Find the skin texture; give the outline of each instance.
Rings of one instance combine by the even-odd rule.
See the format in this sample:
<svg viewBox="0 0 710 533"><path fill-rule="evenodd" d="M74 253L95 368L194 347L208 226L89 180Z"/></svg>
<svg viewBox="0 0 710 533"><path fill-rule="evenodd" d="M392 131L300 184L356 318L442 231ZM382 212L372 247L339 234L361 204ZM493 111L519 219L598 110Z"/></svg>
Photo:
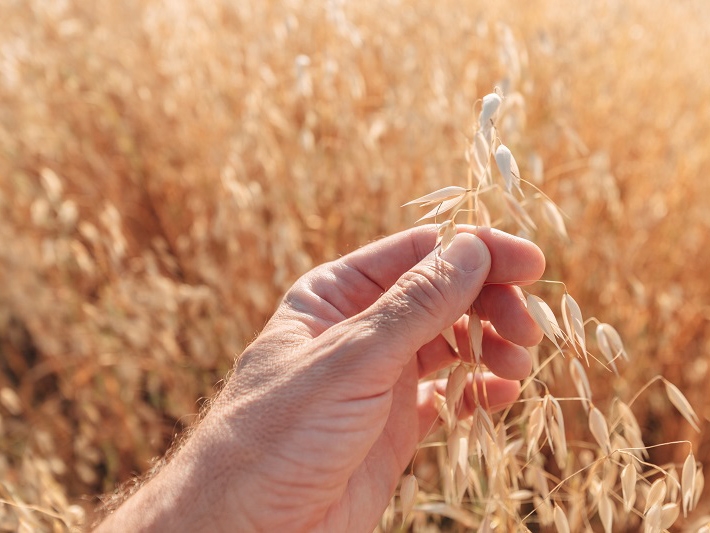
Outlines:
<svg viewBox="0 0 710 533"><path fill-rule="evenodd" d="M528 314L517 286L536 281L544 270L544 256L533 243L493 230L464 226L446 253L432 252L437 233L430 225L398 233L310 271L294 284L259 337L246 349L209 412L169 463L100 525L99 530L282 531L373 531L420 440L437 425L438 415L434 403L434 390L444 391L445 383L421 380L456 361L458 357L438 333L452 324L462 353L468 354L465 311L473 304L484 323L483 360L492 372L477 376L478 398L485 397L493 410L509 404L519 396L519 380L530 374L531 362L525 347L539 343L543 334ZM463 415L474 407L473 383L466 391Z"/></svg>

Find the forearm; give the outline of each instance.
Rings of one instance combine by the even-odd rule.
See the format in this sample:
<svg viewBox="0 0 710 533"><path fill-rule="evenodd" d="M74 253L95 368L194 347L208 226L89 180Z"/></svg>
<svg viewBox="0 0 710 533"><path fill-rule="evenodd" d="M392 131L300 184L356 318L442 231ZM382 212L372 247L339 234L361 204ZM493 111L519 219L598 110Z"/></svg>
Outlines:
<svg viewBox="0 0 710 533"><path fill-rule="evenodd" d="M200 531L215 530L212 521L214 517L207 510L206 500L213 496L205 494L205 488L211 488L215 483L205 483L205 476L200 471L199 462L191 461L189 457L179 454L154 477L148 481L102 522L96 530L98 532L121 531Z"/></svg>
<svg viewBox="0 0 710 533"><path fill-rule="evenodd" d="M214 413L220 409L213 409L178 447L158 473L143 485L100 524L96 532L121 531L168 531L172 533L179 531L249 531L247 513L248 505L243 499L249 496L241 493L239 488L251 483L240 458L249 456L241 451L246 447L241 438L235 435L237 431Z"/></svg>

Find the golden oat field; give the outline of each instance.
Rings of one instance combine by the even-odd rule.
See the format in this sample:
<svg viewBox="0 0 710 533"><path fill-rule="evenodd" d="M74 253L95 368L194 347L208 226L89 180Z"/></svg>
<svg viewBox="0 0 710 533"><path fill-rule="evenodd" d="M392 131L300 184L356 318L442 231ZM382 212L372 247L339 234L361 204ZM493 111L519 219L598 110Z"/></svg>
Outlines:
<svg viewBox="0 0 710 533"><path fill-rule="evenodd" d="M562 280L585 314L612 325L621 335L629 360L618 359L619 376L600 363L586 368L596 405L608 411L613 396L631 401L652 463L680 473L691 448L698 463L710 464L710 116L710 3L704 0L457 1L149 0L6 0L0 4L0 306L0 531L67 531L90 526L100 497L148 469L182 430L191 424L245 345L258 333L291 283L311 267L413 224L421 213L401 204L446 185L466 186L468 141L484 95L498 89L509 109L497 126L525 178L551 198L565 215L568 240L541 224L531 237L547 254L546 280ZM416 468L421 492L405 527L417 531L461 531L474 527L430 505L447 497L438 479L441 460L423 452ZM700 432L687 422L666 394L660 375L678 387L696 410ZM707 489L693 512L679 518L671 531L696 531L710 520ZM560 526L536 512L519 494L530 531L553 531ZM585 495L589 518L580 522L579 530L602 531L600 503ZM551 365L544 377L568 396L577 396L559 366ZM567 431L590 434L584 414L565 410ZM623 524L624 505L613 495L614 531L633 531L640 521ZM395 502L380 529L397 531L402 521ZM557 302L562 292L553 284L538 284L535 293ZM540 354L552 353L547 341Z"/></svg>

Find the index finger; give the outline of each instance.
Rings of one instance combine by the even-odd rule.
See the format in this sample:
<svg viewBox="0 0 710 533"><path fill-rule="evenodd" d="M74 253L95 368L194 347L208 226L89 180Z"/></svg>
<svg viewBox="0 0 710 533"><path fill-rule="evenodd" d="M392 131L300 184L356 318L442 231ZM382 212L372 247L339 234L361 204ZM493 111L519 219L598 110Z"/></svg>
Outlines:
<svg viewBox="0 0 710 533"><path fill-rule="evenodd" d="M427 225L413 228L382 239L351 253L337 261L348 267L356 270L385 290L392 286L402 274L410 269L431 252L436 243L437 229L435 225ZM486 283L510 283L518 285L530 284L539 279L545 268L545 258L541 251L534 243L494 229L467 225L458 225L458 231L474 234L484 241L490 252L491 258L491 268Z"/></svg>

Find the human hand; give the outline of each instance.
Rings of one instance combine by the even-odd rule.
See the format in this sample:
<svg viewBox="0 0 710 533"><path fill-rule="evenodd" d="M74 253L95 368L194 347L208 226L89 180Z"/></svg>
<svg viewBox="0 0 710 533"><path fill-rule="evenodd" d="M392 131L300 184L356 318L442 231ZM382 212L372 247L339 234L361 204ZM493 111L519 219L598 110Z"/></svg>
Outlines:
<svg viewBox="0 0 710 533"><path fill-rule="evenodd" d="M306 273L290 290L260 336L242 354L233 373L205 418L164 469L101 525L107 530L164 529L226 531L373 531L419 441L435 426L438 415L434 402L435 381L419 382L459 358L438 333L453 324L459 345L467 347L465 313L473 301L481 317L491 322L484 330L483 360L492 372L477 376L477 386L492 408L508 405L519 396L519 380L530 374L531 362L525 347L539 343L543 334L530 317L515 285L536 280L544 269L544 257L534 244L497 231L464 226L446 253L432 253L437 231L429 225L393 235ZM471 383L464 402L470 413L474 395Z"/></svg>

